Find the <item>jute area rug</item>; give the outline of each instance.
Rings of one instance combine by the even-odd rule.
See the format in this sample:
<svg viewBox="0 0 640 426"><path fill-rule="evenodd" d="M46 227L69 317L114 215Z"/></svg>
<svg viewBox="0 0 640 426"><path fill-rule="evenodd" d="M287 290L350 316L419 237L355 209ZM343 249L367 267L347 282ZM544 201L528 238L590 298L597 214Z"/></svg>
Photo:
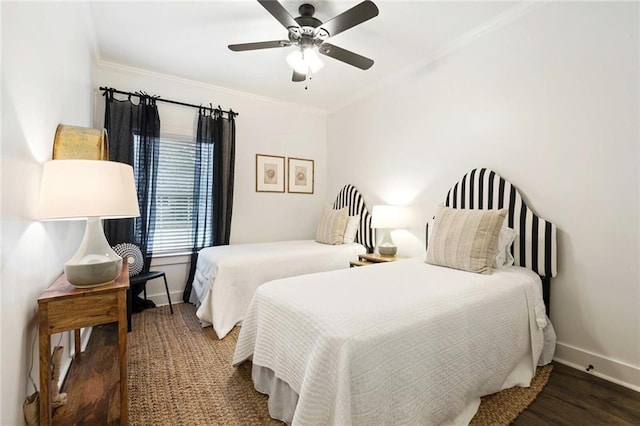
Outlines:
<svg viewBox="0 0 640 426"><path fill-rule="evenodd" d="M133 316L133 329L128 338L128 369L129 425L280 425L284 424L269 417L267 406L267 397L254 390L251 378L251 363L245 363L238 368L232 368L231 361L239 330L237 326L224 340L218 340L212 328L202 328L196 318L194 306L189 304L176 304L172 316L167 306L147 310ZM508 425L533 401L548 381L552 366L539 368L530 388L514 388L483 398L478 412L472 421L471 425Z"/></svg>

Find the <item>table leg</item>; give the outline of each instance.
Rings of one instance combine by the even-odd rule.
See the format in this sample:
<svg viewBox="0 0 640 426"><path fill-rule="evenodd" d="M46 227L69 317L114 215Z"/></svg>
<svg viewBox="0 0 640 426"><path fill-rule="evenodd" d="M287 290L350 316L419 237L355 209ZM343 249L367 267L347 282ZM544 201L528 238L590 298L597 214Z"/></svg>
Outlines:
<svg viewBox="0 0 640 426"><path fill-rule="evenodd" d="M127 329L130 333L132 330L132 308L133 310L132 301L133 296L130 287L126 289L127 307Z"/></svg>
<svg viewBox="0 0 640 426"><path fill-rule="evenodd" d="M40 426L47 426L51 423L52 413L52 408L50 402L51 396L50 385L52 372L50 359L51 355L51 348L50 337L48 327L48 310L46 304L39 308L38 316L39 336L39 366L40 370L39 374L40 388Z"/></svg>
<svg viewBox="0 0 640 426"><path fill-rule="evenodd" d="M127 380L127 344L128 322L125 305L127 304L127 296L125 292L119 292L118 297L119 310L118 327L119 362L120 364L120 424L124 426L128 425L128 403Z"/></svg>
<svg viewBox="0 0 640 426"><path fill-rule="evenodd" d="M80 357L81 355L81 329L78 329L74 330L74 349L75 347L74 354L74 358L76 357Z"/></svg>

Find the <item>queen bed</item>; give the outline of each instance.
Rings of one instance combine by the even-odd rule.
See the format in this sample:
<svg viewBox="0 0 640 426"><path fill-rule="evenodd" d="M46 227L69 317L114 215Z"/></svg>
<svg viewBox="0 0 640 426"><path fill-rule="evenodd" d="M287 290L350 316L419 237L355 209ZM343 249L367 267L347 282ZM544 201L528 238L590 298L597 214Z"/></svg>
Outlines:
<svg viewBox="0 0 640 426"><path fill-rule="evenodd" d="M350 261L357 260L359 255L373 250L374 235L371 226L371 217L361 195L353 185L346 185L341 189L332 206L334 211L345 209L349 218L346 234L352 228L351 237L341 236L339 244L322 243L315 240L282 241L265 243L245 244L237 244L204 248L198 254L190 301L198 307L196 313L203 326L212 325L217 335L221 339L225 337L233 327L241 322L255 291L261 284L276 279L311 273L348 268Z"/></svg>
<svg viewBox="0 0 640 426"><path fill-rule="evenodd" d="M467 424L479 406L480 397L514 386L528 386L538 365L550 362L555 344L555 336L545 311L541 278L555 276L555 226L535 216L525 205L516 189L495 173L485 169L475 169L453 187L436 216L426 258L422 257L343 271L333 271L272 281L257 290L246 313L232 362L234 366L252 360L252 376L256 390L269 395L269 413L273 417L295 425L331 424L348 425L390 424ZM493 267L500 244L504 244L512 259ZM513 232L507 243L497 241L503 228L511 223ZM464 253L471 253L471 263Z"/></svg>

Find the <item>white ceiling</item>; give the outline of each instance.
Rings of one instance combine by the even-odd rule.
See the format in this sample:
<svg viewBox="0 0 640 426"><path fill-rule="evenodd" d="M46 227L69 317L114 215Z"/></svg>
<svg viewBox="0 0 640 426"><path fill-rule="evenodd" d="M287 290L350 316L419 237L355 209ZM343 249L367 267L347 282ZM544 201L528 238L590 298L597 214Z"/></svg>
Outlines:
<svg viewBox="0 0 640 426"><path fill-rule="evenodd" d="M325 65L309 82L291 83L292 72L284 59L295 47L233 52L226 48L228 44L287 39L287 30L255 0L217 0L206 2L184 1L162 2L90 2L99 60L156 72L327 110L332 110L406 68L421 62L438 51L508 14L523 2L374 0L380 11L378 16L329 39L331 43L373 59L376 63L368 70L364 71L325 56L320 56ZM281 0L282 4L293 17L298 17L298 6L306 1L316 7L315 17L324 22L352 7L361 1Z"/></svg>

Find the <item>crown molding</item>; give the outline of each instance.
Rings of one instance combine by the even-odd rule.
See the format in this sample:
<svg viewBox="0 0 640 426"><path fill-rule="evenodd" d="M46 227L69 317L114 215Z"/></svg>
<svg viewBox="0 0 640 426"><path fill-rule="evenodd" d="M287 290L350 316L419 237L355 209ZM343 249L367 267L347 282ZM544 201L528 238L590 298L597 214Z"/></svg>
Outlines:
<svg viewBox="0 0 640 426"><path fill-rule="evenodd" d="M98 59L96 63L99 67L109 68L114 70L137 74L143 77L154 78L203 89L215 91L230 95L237 96L249 99L300 109L310 113L326 116L328 112L323 109L307 106L255 94L227 88L199 81L138 68Z"/></svg>

